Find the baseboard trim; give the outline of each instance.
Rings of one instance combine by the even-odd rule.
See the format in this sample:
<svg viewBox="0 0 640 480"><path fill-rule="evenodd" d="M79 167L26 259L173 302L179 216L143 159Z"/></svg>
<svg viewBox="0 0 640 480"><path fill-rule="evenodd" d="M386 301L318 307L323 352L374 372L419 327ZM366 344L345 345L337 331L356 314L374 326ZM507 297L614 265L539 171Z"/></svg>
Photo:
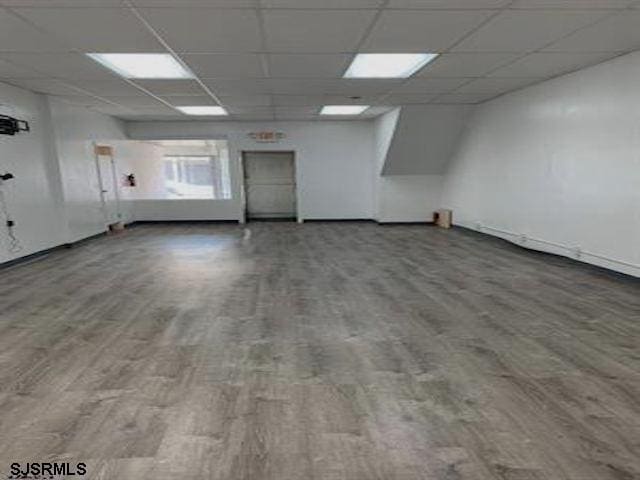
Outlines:
<svg viewBox="0 0 640 480"><path fill-rule="evenodd" d="M481 236L481 237L505 244L519 250L523 250L533 255L542 255L554 258L556 261L591 270L599 274L605 274L617 279L629 282L635 285L640 285L640 276L639 276L602 265L579 259L574 258L570 256L540 248L536 248L523 244L500 235L496 235L462 224L454 224L452 228L464 232L465 234ZM491 229L484 227L488 230L496 230L491 227ZM591 254L585 252L585 257ZM530 241L535 241L535 239L527 239ZM615 261L610 262L615 264Z"/></svg>
<svg viewBox="0 0 640 480"><path fill-rule="evenodd" d="M377 224L381 226L435 226L435 222L431 221L400 221L396 222L392 221L376 221Z"/></svg>
<svg viewBox="0 0 640 480"><path fill-rule="evenodd" d="M228 220L137 220L126 225L129 226L133 226L149 224L236 224L241 223L237 220L226 219Z"/></svg>
<svg viewBox="0 0 640 480"><path fill-rule="evenodd" d="M0 263L0 270L2 270L27 263L31 263L58 251L63 250L70 249L76 246L107 235L107 231L99 233L71 242L62 244L36 252L4 262Z"/></svg>
<svg viewBox="0 0 640 480"><path fill-rule="evenodd" d="M295 217L275 217L271 218L267 217L257 217L255 218L247 218L245 223L266 222L277 222L294 223L299 220Z"/></svg>
<svg viewBox="0 0 640 480"><path fill-rule="evenodd" d="M303 223L369 223L376 221L372 219L363 218L345 219L340 219L330 218L326 219L316 218L308 219L310 218L305 218Z"/></svg>

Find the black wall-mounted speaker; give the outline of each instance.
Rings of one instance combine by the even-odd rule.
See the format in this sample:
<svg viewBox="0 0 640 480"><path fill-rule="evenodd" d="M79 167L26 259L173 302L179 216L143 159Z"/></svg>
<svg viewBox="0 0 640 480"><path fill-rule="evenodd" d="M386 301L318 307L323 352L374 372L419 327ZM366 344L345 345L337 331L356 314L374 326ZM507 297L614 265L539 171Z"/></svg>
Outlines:
<svg viewBox="0 0 640 480"><path fill-rule="evenodd" d="M19 120L9 116L4 115L0 115L0 135L14 135L17 133L30 130L28 122L23 120Z"/></svg>

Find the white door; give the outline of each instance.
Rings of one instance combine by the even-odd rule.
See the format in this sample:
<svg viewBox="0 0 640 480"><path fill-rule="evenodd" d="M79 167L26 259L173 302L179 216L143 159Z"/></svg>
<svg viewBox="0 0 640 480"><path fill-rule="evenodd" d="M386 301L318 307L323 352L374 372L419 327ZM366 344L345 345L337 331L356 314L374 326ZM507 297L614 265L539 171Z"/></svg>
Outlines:
<svg viewBox="0 0 640 480"><path fill-rule="evenodd" d="M115 166L112 156L97 155L97 162L100 191L106 223L109 225L120 221L119 208L119 202L116 179Z"/></svg>
<svg viewBox="0 0 640 480"><path fill-rule="evenodd" d="M244 157L246 203L247 218L297 218L296 198L295 165L293 152L245 152Z"/></svg>

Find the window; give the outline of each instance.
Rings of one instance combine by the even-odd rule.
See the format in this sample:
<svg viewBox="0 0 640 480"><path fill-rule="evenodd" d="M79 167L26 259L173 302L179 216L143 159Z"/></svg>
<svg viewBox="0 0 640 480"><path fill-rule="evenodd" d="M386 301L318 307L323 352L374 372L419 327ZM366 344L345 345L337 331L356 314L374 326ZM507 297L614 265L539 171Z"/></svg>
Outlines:
<svg viewBox="0 0 640 480"><path fill-rule="evenodd" d="M164 155L164 181L167 199L231 199L229 168L229 163L227 159L213 156L177 155Z"/></svg>
<svg viewBox="0 0 640 480"><path fill-rule="evenodd" d="M132 146L122 150L122 174L134 174L136 186L122 189L123 198L133 200L168 200L177 202L183 200L227 200L233 197L231 176L233 163L230 159L228 142L222 139L202 140L192 139L188 140L177 139L173 140L136 141L126 142Z"/></svg>

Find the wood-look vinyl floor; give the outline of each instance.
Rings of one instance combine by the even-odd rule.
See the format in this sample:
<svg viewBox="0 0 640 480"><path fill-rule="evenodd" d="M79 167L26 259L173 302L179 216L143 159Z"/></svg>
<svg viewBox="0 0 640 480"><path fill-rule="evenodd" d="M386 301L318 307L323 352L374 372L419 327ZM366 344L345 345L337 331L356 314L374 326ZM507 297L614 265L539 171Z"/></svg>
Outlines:
<svg viewBox="0 0 640 480"><path fill-rule="evenodd" d="M463 231L417 226L382 227L366 223L257 223L248 225L139 226L119 236L98 239L29 264L0 271L0 472L7 472L11 462L44 461L87 462L89 478L128 480L418 480L627 480L640 478L640 283L550 256L527 252L499 241Z"/></svg>

